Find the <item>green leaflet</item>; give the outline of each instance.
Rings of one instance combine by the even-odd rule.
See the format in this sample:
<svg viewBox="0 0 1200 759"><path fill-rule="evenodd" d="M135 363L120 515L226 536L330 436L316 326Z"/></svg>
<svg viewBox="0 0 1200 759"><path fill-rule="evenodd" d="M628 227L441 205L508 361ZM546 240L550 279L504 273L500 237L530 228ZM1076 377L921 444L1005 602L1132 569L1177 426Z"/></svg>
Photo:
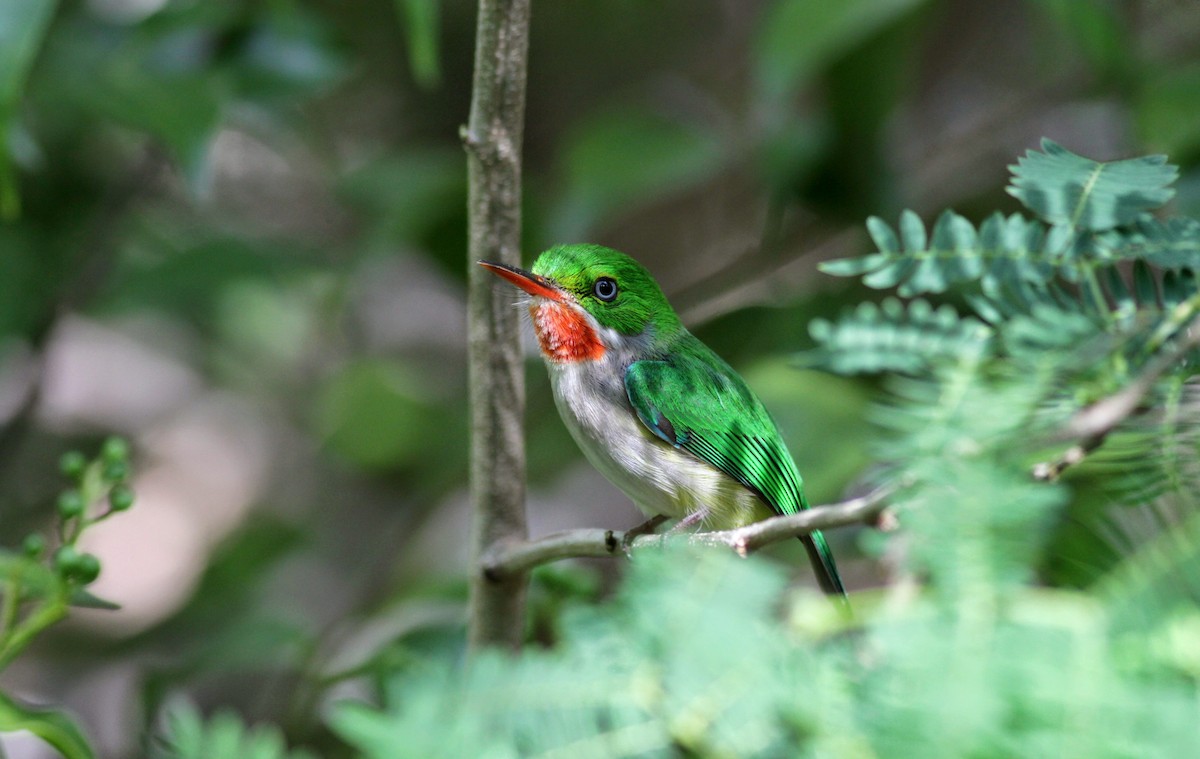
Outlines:
<svg viewBox="0 0 1200 759"><path fill-rule="evenodd" d="M985 286L1017 281L1044 282L1054 278L1062 259L1046 252L1050 246L1044 225L1016 214L1009 216L994 213L977 229L965 218L949 210L943 213L928 233L917 213L909 211L902 212L898 233L879 217L870 217L867 226L878 252L861 258L829 261L820 265L821 271L837 276L862 276L864 284L875 289L897 288L898 295L906 297L927 293L940 293L957 285L978 280Z"/></svg>
<svg viewBox="0 0 1200 759"><path fill-rule="evenodd" d="M895 229L876 216L866 222L877 252L859 258L835 260L820 264L821 271L837 276L860 276L865 285L878 289L895 288L901 297L944 292L965 284L975 285L986 294L1041 288L1056 280L1086 285L1092 310L1106 309L1095 279L1098 271L1126 260L1140 260L1168 270L1200 267L1200 221L1185 218L1157 219L1147 213L1171 199L1178 171L1160 155L1105 163L1078 156L1046 139L1043 153L1030 151L1013 169L1014 179L1008 190L1041 219L995 213L977 227L950 209L941 214L929 230L916 213L904 210Z"/></svg>
<svg viewBox="0 0 1200 759"><path fill-rule="evenodd" d="M440 10L438 0L394 0L396 11L401 20L407 39L409 64L414 79L421 88L433 89L440 85L441 79L439 32L440 20Z"/></svg>
<svg viewBox="0 0 1200 759"><path fill-rule="evenodd" d="M65 759L92 759L94 755L83 733L71 718L58 710L37 708L23 705L0 691L0 732L27 730L48 743L61 753Z"/></svg>
<svg viewBox="0 0 1200 759"><path fill-rule="evenodd" d="M10 142L19 106L29 72L57 6L56 0L6 0L0 3L0 219L14 219L20 208L16 174L10 150Z"/></svg>
<svg viewBox="0 0 1200 759"><path fill-rule="evenodd" d="M1009 169L1014 175L1007 191L1049 223L1085 230L1100 231L1131 223L1144 212L1160 207L1173 197L1174 191L1170 186L1178 177L1178 168L1166 162L1166 156L1156 155L1109 162L1100 162L1077 155L1048 139L1042 139L1042 152L1030 151Z"/></svg>
<svg viewBox="0 0 1200 759"><path fill-rule="evenodd" d="M300 750L289 751L280 730L273 726L246 726L238 716L222 710L206 721L192 705L184 704L170 709L167 720L167 733L163 738L164 747L156 756L160 759L314 759L310 753Z"/></svg>
<svg viewBox="0 0 1200 759"><path fill-rule="evenodd" d="M873 373L890 371L911 374L926 370L939 361L958 358L965 353L980 353L988 351L993 334L991 328L973 317L960 317L953 307L945 305L935 309L927 302L919 299L906 304L895 298L887 298L880 306L867 302L843 313L837 321L817 319L810 323L809 330L818 347L795 357L801 366L824 369L839 374Z"/></svg>

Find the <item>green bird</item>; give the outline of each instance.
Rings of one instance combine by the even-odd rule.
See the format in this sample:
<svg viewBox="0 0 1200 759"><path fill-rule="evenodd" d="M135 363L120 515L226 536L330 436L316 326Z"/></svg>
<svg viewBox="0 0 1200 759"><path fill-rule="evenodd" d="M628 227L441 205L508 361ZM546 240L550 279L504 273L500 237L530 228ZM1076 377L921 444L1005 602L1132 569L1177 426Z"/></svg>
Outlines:
<svg viewBox="0 0 1200 759"><path fill-rule="evenodd" d="M675 529L697 526L720 531L739 527L779 514L791 514L808 507L800 474L769 413L738 373L685 327L648 271L631 257L615 250L590 243L556 246L541 254L530 271L482 260L479 264L531 295L528 306L561 417L589 461L651 518L644 526L656 526L665 518L680 520ZM833 556L821 532L802 537L821 587L827 593L845 594Z"/></svg>

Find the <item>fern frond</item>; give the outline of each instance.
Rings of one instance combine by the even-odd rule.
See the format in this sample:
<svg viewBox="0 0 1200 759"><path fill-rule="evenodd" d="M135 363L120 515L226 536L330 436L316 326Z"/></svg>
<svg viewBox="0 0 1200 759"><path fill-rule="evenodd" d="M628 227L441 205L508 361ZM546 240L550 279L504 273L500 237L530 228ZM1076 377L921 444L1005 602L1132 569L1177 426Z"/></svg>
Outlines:
<svg viewBox="0 0 1200 759"><path fill-rule="evenodd" d="M1160 220L1148 214L1143 214L1126 230L1110 230L1096 235L1093 244L1100 255L1114 260L1139 259L1162 269L1200 268L1200 221L1186 217L1176 217Z"/></svg>
<svg viewBox="0 0 1200 759"><path fill-rule="evenodd" d="M1056 262L1048 255L1045 228L1041 223L1016 215L1006 217L998 213L988 218L978 230L965 218L951 211L944 212L928 233L919 216L909 209L902 213L897 232L879 217L871 217L866 224L877 249L876 253L860 258L828 261L819 265L822 272L837 276L863 276L864 285L877 289L897 288L899 296L909 297L925 293L940 293L955 285L979 280L985 287L1020 281L1044 283L1056 275Z"/></svg>
<svg viewBox="0 0 1200 759"><path fill-rule="evenodd" d="M1160 629L1172 623L1180 611L1189 610L1194 619L1200 619L1197 607L1200 602L1200 514L1194 513L1187 521L1174 530L1165 532L1146 545L1098 584L1099 595L1110 604L1114 629L1116 633ZM1190 663L1197 668L1190 674L1200 677L1200 661L1194 654Z"/></svg>
<svg viewBox="0 0 1200 759"><path fill-rule="evenodd" d="M1161 207L1173 197L1174 191L1170 186L1178 177L1178 167L1167 163L1164 154L1107 162L1100 162L1077 155L1048 139L1042 139L1042 152L1030 150L1010 170L1013 176L1007 191L1048 223L1080 230L1101 231L1129 224L1144 212Z"/></svg>
<svg viewBox="0 0 1200 759"><path fill-rule="evenodd" d="M911 373L923 371L941 360L960 356L967 352L980 353L986 351L991 337L991 329L974 318L960 316L951 306L945 305L935 309L924 300L916 300L906 305L897 299L888 297L880 306L868 302L846 312L835 322L817 318L809 325L810 333L819 346L796 357L800 365L841 374L871 373L888 371Z"/></svg>
<svg viewBox="0 0 1200 759"><path fill-rule="evenodd" d="M281 732L274 726L247 727L240 718L229 712L219 712L206 721L192 705L182 704L171 709L167 718L167 733L163 739L163 746L157 754L158 759L316 759L311 753L299 750L288 750Z"/></svg>

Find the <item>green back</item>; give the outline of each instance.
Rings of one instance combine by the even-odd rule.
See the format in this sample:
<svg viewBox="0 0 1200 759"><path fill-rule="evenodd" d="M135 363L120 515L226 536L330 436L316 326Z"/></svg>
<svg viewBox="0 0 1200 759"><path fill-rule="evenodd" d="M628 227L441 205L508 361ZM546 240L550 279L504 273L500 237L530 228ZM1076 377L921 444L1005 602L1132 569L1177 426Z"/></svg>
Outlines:
<svg viewBox="0 0 1200 759"><path fill-rule="evenodd" d="M750 489L778 514L791 514L808 507L801 477L766 408L731 367L685 329L656 359L632 362L625 375L626 392L638 417L657 437L700 458ZM822 588L828 593L845 594L833 556L821 532L801 537Z"/></svg>
<svg viewBox="0 0 1200 759"><path fill-rule="evenodd" d="M801 477L766 409L737 373L724 361L690 334L684 333L670 352L658 360L637 361L626 370L625 385L631 402L641 421L663 440L708 462L758 494L778 514L791 514L806 506Z"/></svg>

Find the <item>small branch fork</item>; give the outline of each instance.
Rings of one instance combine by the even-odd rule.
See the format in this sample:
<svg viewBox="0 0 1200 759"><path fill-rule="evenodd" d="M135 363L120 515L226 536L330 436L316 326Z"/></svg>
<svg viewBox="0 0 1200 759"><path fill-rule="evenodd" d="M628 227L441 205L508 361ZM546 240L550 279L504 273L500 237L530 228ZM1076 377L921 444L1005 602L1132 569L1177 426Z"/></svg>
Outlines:
<svg viewBox="0 0 1200 759"><path fill-rule="evenodd" d="M1100 447L1114 429L1139 410L1143 401L1166 372L1175 366L1190 351L1200 345L1200 317L1195 317L1184 327L1184 338L1170 350L1165 351L1152 360L1135 380L1117 392L1080 410L1068 421L1060 435L1060 439L1076 441L1056 459L1034 465L1031 475L1037 480L1054 481L1068 468L1081 462L1091 453Z"/></svg>
<svg viewBox="0 0 1200 759"><path fill-rule="evenodd" d="M816 506L794 514L779 516L736 529L716 532L652 534L639 535L629 542L630 547L638 548L676 543L699 545L727 546L742 556L772 543L805 535L817 530L862 523L874 525L883 529L892 529L895 521L885 510L892 488L884 487L864 496L829 505ZM488 580L499 581L546 563L568 558L599 558L623 555L625 532L595 528L586 528L553 533L537 539L499 544L483 557L480 566Z"/></svg>

